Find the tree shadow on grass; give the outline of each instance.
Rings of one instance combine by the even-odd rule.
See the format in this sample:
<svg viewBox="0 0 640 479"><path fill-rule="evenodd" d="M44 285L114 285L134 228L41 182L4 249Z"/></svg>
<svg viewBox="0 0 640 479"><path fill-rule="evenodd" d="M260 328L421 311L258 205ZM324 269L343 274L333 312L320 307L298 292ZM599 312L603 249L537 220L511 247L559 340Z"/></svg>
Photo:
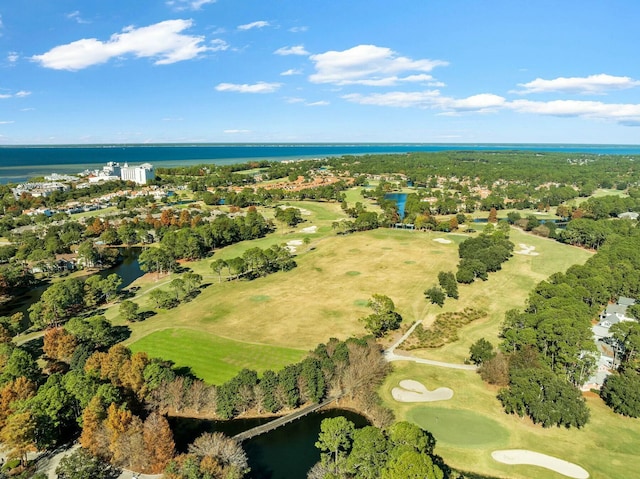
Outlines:
<svg viewBox="0 0 640 479"><path fill-rule="evenodd" d="M156 315L156 311L150 310L146 311L143 311L138 314L138 317L137 322L144 321Z"/></svg>
<svg viewBox="0 0 640 479"><path fill-rule="evenodd" d="M31 355L35 359L39 358L43 354L44 336L39 336L41 337L34 338L22 344L21 347L23 349Z"/></svg>

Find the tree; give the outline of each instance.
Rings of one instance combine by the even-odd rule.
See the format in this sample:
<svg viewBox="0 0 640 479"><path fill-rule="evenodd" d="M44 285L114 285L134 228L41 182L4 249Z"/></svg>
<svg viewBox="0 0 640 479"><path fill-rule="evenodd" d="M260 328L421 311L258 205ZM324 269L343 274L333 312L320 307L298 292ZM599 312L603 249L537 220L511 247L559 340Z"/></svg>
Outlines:
<svg viewBox="0 0 640 479"><path fill-rule="evenodd" d="M432 458L428 455L419 453L418 451L411 450L403 452L399 455L390 459L386 467L382 470L381 479L444 479L444 473L438 466L434 464Z"/></svg>
<svg viewBox="0 0 640 479"><path fill-rule="evenodd" d="M4 445L10 448L9 457L19 458L22 465L27 465L27 453L37 451L36 442L36 436L37 426L36 419L29 410L22 412L14 413L7 418L5 426L0 432L0 439Z"/></svg>
<svg viewBox="0 0 640 479"><path fill-rule="evenodd" d="M178 303L175 296L164 290L160 289L155 289L150 292L149 295L152 300L156 305L156 307L166 309L170 309L176 306Z"/></svg>
<svg viewBox="0 0 640 479"><path fill-rule="evenodd" d="M506 413L522 416L527 415L536 423L540 423L544 427L549 427L555 425L569 427L582 427L588 422L590 412L579 390L564 379L556 376L550 369L526 367L522 369L514 369L512 364L509 388L500 390L498 398L502 403Z"/></svg>
<svg viewBox="0 0 640 479"><path fill-rule="evenodd" d="M172 432L166 418L157 412L152 412L147 418L144 423L143 436L145 447L148 456L151 472L156 474L162 472L174 455L175 451L175 445Z"/></svg>
<svg viewBox="0 0 640 479"><path fill-rule="evenodd" d="M495 207L491 207L488 218L488 223L496 223L498 222L497 215L497 211Z"/></svg>
<svg viewBox="0 0 640 479"><path fill-rule="evenodd" d="M4 366L0 375L0 384L5 384L13 380L23 377L32 381L37 382L41 375L41 371L33 357L26 351L19 347L12 348L12 350Z"/></svg>
<svg viewBox="0 0 640 479"><path fill-rule="evenodd" d="M380 472L386 463L388 455L388 444L387 439L381 430L372 426L367 426L363 428L355 430L353 434L353 442L351 450L347 459L346 469L357 478L366 479L379 479Z"/></svg>
<svg viewBox="0 0 640 479"><path fill-rule="evenodd" d="M438 280L441 288L446 292L447 296L458 300L458 288L456 278L453 272L444 272L442 271L438 273Z"/></svg>
<svg viewBox="0 0 640 479"><path fill-rule="evenodd" d="M493 358L495 354L493 350L493 346L490 342L483 338L481 338L473 344L470 348L470 359L475 365L480 365Z"/></svg>
<svg viewBox="0 0 640 479"><path fill-rule="evenodd" d="M80 245L77 252L79 261L81 259L83 264L87 267L94 267L98 260L100 256L92 241L91 240L87 240Z"/></svg>
<svg viewBox="0 0 640 479"><path fill-rule="evenodd" d="M377 337L381 337L388 331L398 329L402 318L400 314L395 311L395 306L392 300L387 296L379 294L373 294L367 305L375 312L370 315L359 320L365 324L365 328Z"/></svg>
<svg viewBox="0 0 640 479"><path fill-rule="evenodd" d="M78 448L73 453L62 458L55 471L57 475L58 479L115 479L119 477L122 471L109 463L98 458L83 448Z"/></svg>
<svg viewBox="0 0 640 479"><path fill-rule="evenodd" d="M300 223L304 221L298 208L289 207L287 208L277 208L274 216L278 220L291 227L293 227Z"/></svg>
<svg viewBox="0 0 640 479"><path fill-rule="evenodd" d="M120 288L122 284L123 280L118 274L113 273L104 278L100 283L100 287L102 292L105 296L107 301L110 301L116 295Z"/></svg>
<svg viewBox="0 0 640 479"><path fill-rule="evenodd" d="M202 276L196 273L190 272L186 272L182 277L184 284L184 291L188 296L194 293L201 285L203 280Z"/></svg>
<svg viewBox="0 0 640 479"><path fill-rule="evenodd" d="M54 327L47 330L44 335L43 351L49 358L61 361L69 362L77 345L77 341L74 336L61 327Z"/></svg>
<svg viewBox="0 0 640 479"><path fill-rule="evenodd" d="M221 283L221 273L224 268L228 267L227 263L225 260L221 259L215 259L211 264L211 268L217 275L218 273L219 283Z"/></svg>
<svg viewBox="0 0 640 479"><path fill-rule="evenodd" d="M426 298L430 300L432 304L436 304L441 307L444 305L445 297L446 299L445 293L442 289L436 286L434 286L424 291Z"/></svg>
<svg viewBox="0 0 640 479"><path fill-rule="evenodd" d="M331 464L334 474L338 474L342 467L347 453L351 448L352 438L355 428L354 424L343 417L339 416L340 417L324 419L321 423L321 429L318 439L314 446L327 454L322 457L323 462Z"/></svg>
<svg viewBox="0 0 640 479"><path fill-rule="evenodd" d="M198 437L189 447L189 453L203 460L207 458L221 466L223 473L218 477L243 477L249 470L248 461L245 453L241 446L234 439L230 438L219 432L205 433Z"/></svg>
<svg viewBox="0 0 640 479"><path fill-rule="evenodd" d="M35 383L23 377L20 377L6 384L0 391L0 430L5 426L7 417L16 412L16 408L20 406L21 402L29 399L35 395L37 388Z"/></svg>
<svg viewBox="0 0 640 479"><path fill-rule="evenodd" d="M623 415L635 418L640 417L640 374L632 368L624 368L621 372L615 373L607 377L600 394L605 403L616 412Z"/></svg>
<svg viewBox="0 0 640 479"><path fill-rule="evenodd" d="M119 314L125 321L130 322L134 322L138 320L139 314L139 305L132 301L128 300L124 300L119 307Z"/></svg>

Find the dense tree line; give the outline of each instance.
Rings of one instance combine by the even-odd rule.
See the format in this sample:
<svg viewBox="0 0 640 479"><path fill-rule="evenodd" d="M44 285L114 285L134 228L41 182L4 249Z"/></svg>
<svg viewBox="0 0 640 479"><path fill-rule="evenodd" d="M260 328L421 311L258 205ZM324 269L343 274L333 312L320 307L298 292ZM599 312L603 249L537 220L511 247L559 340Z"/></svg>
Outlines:
<svg viewBox="0 0 640 479"><path fill-rule="evenodd" d="M501 269L501 265L511 257L514 245L501 231L497 230L491 234L487 234L483 233L476 237L467 239L459 244L459 253L460 261L456 275L456 280L461 283L472 283L477 277L486 281L488 273L497 271Z"/></svg>
<svg viewBox="0 0 640 479"><path fill-rule="evenodd" d="M448 469L440 457L434 455L435 440L431 434L408 422L397 422L385 430L372 426L357 429L351 421L341 416L323 420L316 447L321 451L321 459L308 473L308 479L348 478L385 479L443 479Z"/></svg>
<svg viewBox="0 0 640 479"><path fill-rule="evenodd" d="M598 252L583 265L572 266L566 273L557 273L537 285L530 294L525 311L508 311L502 333L502 352L483 364L488 378L492 375L504 381L506 369L509 388L502 390L499 396L507 412L530 416L535 421L547 425L583 426L588 418L588 411L576 387L583 384L595 368L595 346L591 329L591 321L610 301L622 296L638 298L640 291L640 259L637 254L640 247L640 234L635 227L623 233L609 234ZM621 373L612 375L612 381L603 390L603 396L615 410L626 413L635 407L621 406L621 392L636 380L637 369L624 362ZM626 351L633 351L631 358L635 355L633 326L630 331L614 331ZM629 396L628 405L637 400L636 396ZM554 411L553 404L559 407Z"/></svg>
<svg viewBox="0 0 640 479"><path fill-rule="evenodd" d="M206 385L200 381L180 376L165 378L152 393L150 401L161 410L171 413L190 414L212 414L222 419L229 419L252 410L261 414L268 413L272 414L292 409L309 402L318 402L330 396L346 394L359 404L363 412L380 424L387 424L391 419L390 412L382 407L375 391L389 369L379 345L372 338L341 340L331 339L327 344L321 344L301 362L289 365L277 372L267 370L260 375L255 371L244 369L233 378L220 386Z"/></svg>
<svg viewBox="0 0 640 479"><path fill-rule="evenodd" d="M204 475L195 477L242 477L248 470L244 451L233 441L216 434L200 436L189 448L186 454L176 456L172 433L164 413L169 412L183 414L206 414L221 418L230 418L251 410L261 413L275 413L292 409L309 402L317 402L330 395L348 395L374 423L385 426L393 420L390 412L382 407L375 391L389 370L378 344L371 338L330 341L320 345L299 363L289 365L278 372L266 371L260 376L254 371L244 370L221 386L207 385L190 375L176 374L170 363L148 357L144 352L133 353L118 342L122 339L121 331L100 316L86 319L74 317L63 327L49 328L44 335L43 358L47 366L41 369L32 353L7 341L0 344L0 437L12 456L26 462L26 454L31 451L50 449L70 437L79 437L80 449L60 465L60 474L67 475L81 462L89 469L108 463L114 467L149 473L165 472L169 478L189 478L195 470Z"/></svg>
<svg viewBox="0 0 640 479"><path fill-rule="evenodd" d="M254 247L246 250L241 256L227 259L217 259L211 263L211 267L212 271L218 274L220 282L223 268L227 269L229 278L237 279L241 277L247 279L253 279L280 271L289 271L297 266L292 253L285 246L277 245L273 245L268 248L262 249L258 247Z"/></svg>

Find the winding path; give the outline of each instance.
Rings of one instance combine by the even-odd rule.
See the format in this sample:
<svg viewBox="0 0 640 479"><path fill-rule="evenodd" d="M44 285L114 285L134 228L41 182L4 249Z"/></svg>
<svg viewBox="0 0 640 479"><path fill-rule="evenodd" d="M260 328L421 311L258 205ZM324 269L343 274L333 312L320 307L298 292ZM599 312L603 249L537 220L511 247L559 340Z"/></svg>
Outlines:
<svg viewBox="0 0 640 479"><path fill-rule="evenodd" d="M395 353L395 349L410 336L418 325L422 323L422 320L417 320L404 335L387 349L384 352L384 357L388 362L395 361L408 361L440 367L463 370L476 370L478 366L454 363L450 363L426 359L408 355L400 355Z"/></svg>

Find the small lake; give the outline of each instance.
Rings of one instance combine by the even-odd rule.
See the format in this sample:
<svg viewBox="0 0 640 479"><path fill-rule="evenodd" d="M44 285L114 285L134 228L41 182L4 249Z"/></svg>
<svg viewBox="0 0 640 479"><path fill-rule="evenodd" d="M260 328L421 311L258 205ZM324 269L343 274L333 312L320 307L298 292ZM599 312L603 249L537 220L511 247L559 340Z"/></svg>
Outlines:
<svg viewBox="0 0 640 479"><path fill-rule="evenodd" d="M405 215L405 208L407 196L407 193L388 193L384 195L384 199L396 202L398 213L401 219L403 219Z"/></svg>
<svg viewBox="0 0 640 479"><path fill-rule="evenodd" d="M119 250L122 261L113 267L98 272L97 274L104 278L113 273L118 274L123 280L121 287L123 289L131 285L131 283L145 274L140 268L138 260L143 248L137 247L131 247L129 248L119 248Z"/></svg>
<svg viewBox="0 0 640 479"><path fill-rule="evenodd" d="M139 265L138 258L143 248L135 247L129 248L119 248L122 261L113 267L95 273L103 278L111 274L115 273L122 277L123 281L121 288L126 288L134 281L144 274ZM44 291L49 287L50 283L46 283L33 288L26 293L1 306L0 309L0 316L7 316L19 312L28 313L28 308L39 300Z"/></svg>
<svg viewBox="0 0 640 479"><path fill-rule="evenodd" d="M320 430L320 424L323 419L343 416L360 428L370 424L365 417L351 411L338 409L329 410L313 413L279 428L244 442L243 447L247 454L251 471L247 477L251 479L305 479L309 470L320 458L320 452L315 446ZM227 435L231 436L270 421L270 418L241 419L226 421L203 420L190 418L169 418L178 452L186 452L189 443L205 432L222 432Z"/></svg>

